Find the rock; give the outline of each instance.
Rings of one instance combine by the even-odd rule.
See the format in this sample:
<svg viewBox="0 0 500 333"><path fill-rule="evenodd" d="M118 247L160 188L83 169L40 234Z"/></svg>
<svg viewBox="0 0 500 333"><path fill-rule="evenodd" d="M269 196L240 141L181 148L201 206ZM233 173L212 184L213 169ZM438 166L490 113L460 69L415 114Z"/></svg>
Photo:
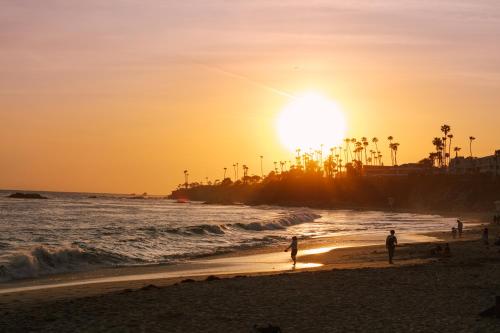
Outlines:
<svg viewBox="0 0 500 333"><path fill-rule="evenodd" d="M19 193L14 193L8 196L10 198L29 199L48 199L48 198L36 193L21 193L17 192Z"/></svg>
<svg viewBox="0 0 500 333"><path fill-rule="evenodd" d="M208 276L205 280L206 281L211 281L220 280L220 278L216 276L212 275Z"/></svg>

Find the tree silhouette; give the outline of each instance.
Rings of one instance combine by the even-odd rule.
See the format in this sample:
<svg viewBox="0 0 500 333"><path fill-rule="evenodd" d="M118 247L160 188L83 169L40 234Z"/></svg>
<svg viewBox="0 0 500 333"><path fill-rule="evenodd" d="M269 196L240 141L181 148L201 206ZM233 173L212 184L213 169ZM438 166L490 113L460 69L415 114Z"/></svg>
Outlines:
<svg viewBox="0 0 500 333"><path fill-rule="evenodd" d="M476 138L474 136L470 136L469 139L470 156L471 158L473 157L472 150L472 143Z"/></svg>
<svg viewBox="0 0 500 333"><path fill-rule="evenodd" d="M437 137L435 137L432 142L432 143L436 148L436 153L435 157L437 157L439 167L442 167L442 156L443 142L441 138Z"/></svg>
<svg viewBox="0 0 500 333"><path fill-rule="evenodd" d="M369 144L369 143L366 137L363 137L361 138L362 144L364 146L365 160L365 164L369 164L368 163L367 148Z"/></svg>
<svg viewBox="0 0 500 333"><path fill-rule="evenodd" d="M378 157L380 153L379 149L378 151L378 146L377 144L379 140L377 137L373 137L372 139L372 143L373 142L375 146L376 156L375 164L380 164L380 161L377 162Z"/></svg>
<svg viewBox="0 0 500 333"><path fill-rule="evenodd" d="M388 136L389 146L391 153L391 162L393 166L394 164L394 158L393 154L392 141L394 139L393 136Z"/></svg>
<svg viewBox="0 0 500 333"><path fill-rule="evenodd" d="M264 177L263 172L263 157L261 154L260 159L261 175L262 179Z"/></svg>
<svg viewBox="0 0 500 333"><path fill-rule="evenodd" d="M188 188L188 179L189 173L188 175L188 170L184 170L185 183L183 184L185 184L185 188Z"/></svg>
<svg viewBox="0 0 500 333"><path fill-rule="evenodd" d="M452 156L451 155L451 147L453 136L454 138L453 134L448 134L447 137L449 138L448 147L448 157ZM448 164L449 166L450 159L449 157L448 160Z"/></svg>
<svg viewBox="0 0 500 333"><path fill-rule="evenodd" d="M398 148L400 144L398 143L391 143L391 151L395 152L394 153L394 160L393 165L397 166L398 165L397 162L397 154Z"/></svg>
<svg viewBox="0 0 500 333"><path fill-rule="evenodd" d="M443 139L442 137L443 143L443 149L441 152L443 156L442 157L444 161L444 165L446 165L446 155L445 155L447 151L447 135L451 129L449 125L445 124L441 126L441 130L444 134Z"/></svg>

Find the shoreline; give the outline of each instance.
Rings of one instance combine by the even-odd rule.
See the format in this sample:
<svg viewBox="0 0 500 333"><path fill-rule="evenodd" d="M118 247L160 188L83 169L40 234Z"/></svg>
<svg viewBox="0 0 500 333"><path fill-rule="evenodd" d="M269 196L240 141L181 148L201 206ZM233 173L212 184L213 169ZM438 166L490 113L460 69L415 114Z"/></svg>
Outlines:
<svg viewBox="0 0 500 333"><path fill-rule="evenodd" d="M449 232L431 232L424 235L420 242L401 243L396 250L395 265L388 265L386 248L382 244L340 248L328 247L332 240L317 239L302 246L297 261L304 263L320 263L322 266L263 272L226 272L222 275L204 271L197 275L172 277L158 276L158 266L141 267L144 279L130 279L121 274L130 268L106 270L124 278L88 284L78 284L78 275L73 277L75 284L53 288L0 293L0 330L11 331L56 331L60 332L89 331L210 332L250 332L253 325L278 325L285 332L368 331L454 332L459 331L493 332L499 326L496 318L480 318L477 313L494 304L494 296L500 294L500 247L492 246L487 250L480 240L480 224L485 222L478 217L476 227L465 228L464 238L452 239ZM279 254L289 260L288 253L255 249L245 253L248 257L271 258ZM448 242L451 248L451 256L436 255L431 252L436 245ZM219 256L210 260L241 262L244 257L238 254ZM500 234L500 225L490 225L490 238ZM49 277L46 282L56 281L56 277Z"/></svg>
<svg viewBox="0 0 500 333"><path fill-rule="evenodd" d="M367 235L361 241L359 235L351 235L309 239L301 242L296 269L292 269L289 253L277 252L275 247L261 247L211 256L182 264L133 266L104 268L95 270L51 275L33 279L18 280L0 284L0 307L11 303L26 304L102 295L123 290L133 290L143 288L148 285L169 286L188 280L202 281L213 276L217 278L232 278L242 276L278 276L284 274L297 274L313 271L324 271L339 269L385 268L390 266L386 263L385 236ZM399 249L428 248L433 244L449 241L449 232L440 231L402 236ZM469 241L470 237L477 238L479 223L484 222L478 217L473 227L467 229L468 237L452 241L457 242ZM428 263L430 259L414 258L406 258L403 265L420 265Z"/></svg>
<svg viewBox="0 0 500 333"><path fill-rule="evenodd" d="M106 267L83 271L69 272L46 275L38 277L7 281L0 283L0 295L20 293L32 291L99 284L106 284L161 280L177 281L187 278L198 278L212 275L225 276L244 274L278 274L284 272L291 271L291 261L289 255L276 250L277 246L261 246L253 248L203 256L183 263L169 264L154 264L130 266ZM371 247L384 249L385 236L369 233L364 234L342 235L304 239L300 241L300 247L297 266L294 272L323 269L328 269L323 262L318 262L314 255L320 253L350 249L356 250ZM403 244L436 243L447 237L449 233L444 231L423 232L404 235L398 240ZM474 228L481 224L486 223L485 216L490 216L486 212L466 214L468 218L474 220L465 224ZM413 212L419 214L430 214L430 212L421 212ZM449 212L448 216L457 216Z"/></svg>

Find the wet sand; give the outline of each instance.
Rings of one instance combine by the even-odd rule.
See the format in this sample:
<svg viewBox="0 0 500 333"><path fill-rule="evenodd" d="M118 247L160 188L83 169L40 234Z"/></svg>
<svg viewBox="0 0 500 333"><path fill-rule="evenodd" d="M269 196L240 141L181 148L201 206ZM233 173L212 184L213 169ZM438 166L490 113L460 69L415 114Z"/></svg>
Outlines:
<svg viewBox="0 0 500 333"><path fill-rule="evenodd" d="M422 332L500 332L500 318L480 318L477 313L494 304L494 295L500 295L500 247L492 246L488 249L479 241L480 233L469 230L462 240L450 240L448 233L434 235L450 242L452 257L431 255L431 250L437 242L404 244L396 249L396 265L388 265L385 249L381 246L372 246L329 249L328 242L314 244L299 256L300 263L315 263L321 266L286 271L279 273L271 271L251 274L231 272L207 279L205 274L193 275L193 282L180 277L133 279L0 294L0 331L121 332L251 332L254 324L263 325L269 323L280 326L284 332L342 332L346 331L379 332L395 331ZM247 254L253 258L271 258L276 255L256 252ZM143 267L143 274L156 274L158 267ZM500 232L498 227L491 227L490 239ZM237 255L212 260L241 260Z"/></svg>

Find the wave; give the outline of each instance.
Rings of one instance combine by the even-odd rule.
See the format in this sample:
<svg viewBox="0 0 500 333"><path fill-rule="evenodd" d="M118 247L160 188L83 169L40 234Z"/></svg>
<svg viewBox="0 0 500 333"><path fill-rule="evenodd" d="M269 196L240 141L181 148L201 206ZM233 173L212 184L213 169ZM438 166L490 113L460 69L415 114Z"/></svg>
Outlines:
<svg viewBox="0 0 500 333"><path fill-rule="evenodd" d="M164 232L188 236L193 235L205 235L209 234L214 235L223 235L227 232L236 230L255 231L282 230L294 225L313 221L321 216L306 210L302 211L291 212L272 220L259 222L243 223L231 223L218 225L214 224L206 224L191 226L172 228L166 228L148 227L140 228L138 229L152 234Z"/></svg>
<svg viewBox="0 0 500 333"><path fill-rule="evenodd" d="M231 224L228 226L236 226L242 229L252 231L278 230L282 230L287 228L287 227L295 225L313 221L322 216L311 212L303 211L301 212L294 212L287 215L271 221L259 222L247 223L249 224L239 223Z"/></svg>
<svg viewBox="0 0 500 333"><path fill-rule="evenodd" d="M40 246L24 253L15 254L8 258L7 262L0 266L0 281L5 281L18 279L39 277L45 275L77 271L88 269L92 267L100 267L122 265L138 263L138 260L129 258L121 255L101 250L88 247L67 247L55 249L50 249Z"/></svg>

